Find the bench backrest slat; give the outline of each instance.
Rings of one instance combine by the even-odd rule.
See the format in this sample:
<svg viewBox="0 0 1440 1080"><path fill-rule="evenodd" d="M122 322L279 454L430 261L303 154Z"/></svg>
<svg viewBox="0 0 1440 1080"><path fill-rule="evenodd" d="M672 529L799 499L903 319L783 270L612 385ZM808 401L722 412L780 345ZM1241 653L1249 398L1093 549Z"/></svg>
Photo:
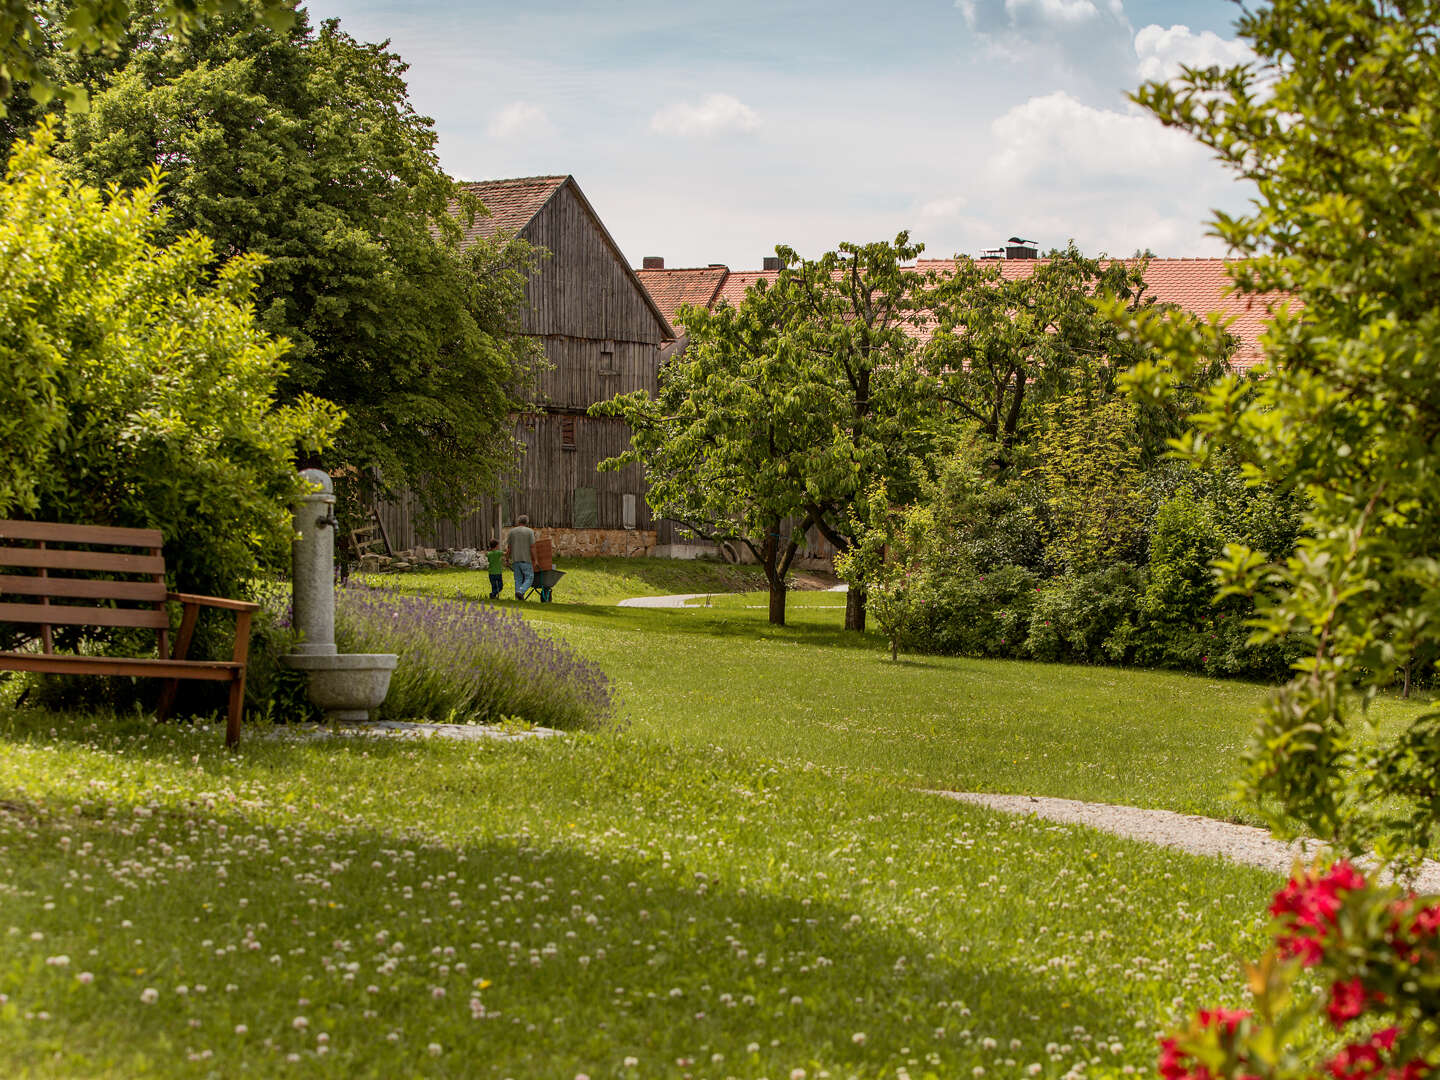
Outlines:
<svg viewBox="0 0 1440 1080"><path fill-rule="evenodd" d="M0 603L0 622L28 624L101 626L164 629L168 627L168 617L163 610L132 608L103 608L75 605L59 605L36 603Z"/></svg>
<svg viewBox="0 0 1440 1080"><path fill-rule="evenodd" d="M156 630L159 656L170 655L163 535L159 530L30 521L0 520L0 622L38 627L38 639L45 654L53 652L52 627L136 627Z"/></svg>
<svg viewBox="0 0 1440 1080"><path fill-rule="evenodd" d="M76 544L88 544L104 546L122 546L146 548L160 548L163 544L163 536L160 530L101 526L88 526L40 522L0 520L0 540L29 540Z"/></svg>
<svg viewBox="0 0 1440 1080"><path fill-rule="evenodd" d="M126 581L86 578L26 576L0 574L0 595L16 595L105 600L120 600L155 604L164 602L167 590L163 583L144 581Z"/></svg>
<svg viewBox="0 0 1440 1080"><path fill-rule="evenodd" d="M163 556L139 555L77 550L6 547L0 546L0 566L45 568L55 570L101 571L156 575L163 575L165 566Z"/></svg>

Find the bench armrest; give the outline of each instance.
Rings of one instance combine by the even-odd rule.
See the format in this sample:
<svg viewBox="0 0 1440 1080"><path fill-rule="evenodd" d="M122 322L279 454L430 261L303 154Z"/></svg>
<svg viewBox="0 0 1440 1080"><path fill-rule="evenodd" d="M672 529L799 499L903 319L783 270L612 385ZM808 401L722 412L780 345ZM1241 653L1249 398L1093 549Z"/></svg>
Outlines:
<svg viewBox="0 0 1440 1080"><path fill-rule="evenodd" d="M167 600L189 605L196 605L231 610L239 612L254 612L259 610L259 605L251 602L181 593L166 593Z"/></svg>

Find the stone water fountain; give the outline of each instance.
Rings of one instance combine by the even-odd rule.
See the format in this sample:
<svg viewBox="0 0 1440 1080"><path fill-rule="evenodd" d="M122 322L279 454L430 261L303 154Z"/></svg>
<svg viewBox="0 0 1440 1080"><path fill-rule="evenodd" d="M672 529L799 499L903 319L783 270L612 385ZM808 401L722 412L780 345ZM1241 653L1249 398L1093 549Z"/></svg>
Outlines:
<svg viewBox="0 0 1440 1080"><path fill-rule="evenodd" d="M299 474L316 490L295 502L292 589L293 624L302 637L294 652L280 658L282 665L306 673L309 700L324 711L326 720L346 722L367 721L385 698L398 657L393 654L339 654L334 639L335 613L334 557L337 521L334 515L335 496L329 475L320 469L306 469Z"/></svg>

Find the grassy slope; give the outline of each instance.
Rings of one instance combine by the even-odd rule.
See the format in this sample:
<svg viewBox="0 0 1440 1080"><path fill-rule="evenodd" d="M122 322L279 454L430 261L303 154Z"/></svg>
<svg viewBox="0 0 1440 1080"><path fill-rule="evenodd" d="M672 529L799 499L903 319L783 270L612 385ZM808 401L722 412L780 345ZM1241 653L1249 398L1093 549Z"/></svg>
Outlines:
<svg viewBox="0 0 1440 1080"><path fill-rule="evenodd" d="M763 576L759 566L745 565L736 566L708 560L597 558L577 559L557 558L556 567L567 574L555 591L557 600L564 603L610 605L625 597L685 593L726 593L763 588ZM489 575L482 571L440 571L402 575L377 575L366 580L411 591L489 598ZM513 597L513 577L507 569L504 596Z"/></svg>
<svg viewBox="0 0 1440 1080"><path fill-rule="evenodd" d="M0 711L0 1076L295 1075L355 1076L638 1077L880 1076L1027 1075L1059 1076L1078 1067L1153 1066L1154 1031L1172 1007L1236 999L1236 956L1251 952L1269 881L1264 874L1078 830L1012 819L909 790L915 785L1019 790L1219 811L1259 688L1163 674L945 660L891 665L875 644L845 637L831 596L796 597L793 626L775 631L747 602L670 612L559 603L525 610L601 662L618 684L623 731L507 746L250 740L239 757L224 754L213 731ZM426 587L455 584L459 574L405 579Z"/></svg>

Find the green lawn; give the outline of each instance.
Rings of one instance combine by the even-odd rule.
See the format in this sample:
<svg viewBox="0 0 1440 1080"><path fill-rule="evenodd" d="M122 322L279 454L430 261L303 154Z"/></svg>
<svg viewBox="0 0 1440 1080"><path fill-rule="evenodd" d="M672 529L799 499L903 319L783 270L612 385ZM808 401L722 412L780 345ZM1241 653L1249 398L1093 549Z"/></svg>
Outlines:
<svg viewBox="0 0 1440 1080"><path fill-rule="evenodd" d="M620 717L615 731L509 744L297 739L254 729L239 755L225 754L214 727L154 727L145 719L0 712L0 1076L256 1075L574 1077L907 1077L1095 1075L1130 1067L1152 1073L1156 1030L1179 1010L1238 999L1237 957L1254 953L1271 878L1253 871L1067 827L1006 817L913 790L916 786L1025 791L1219 812L1259 688L1160 674L931 659L891 665L877 642L844 636L833 594L796 596L791 627L774 630L745 598L679 611L617 609L605 602L526 605L525 612L599 661L617 683ZM464 574L405 577L409 588L454 588Z"/></svg>

